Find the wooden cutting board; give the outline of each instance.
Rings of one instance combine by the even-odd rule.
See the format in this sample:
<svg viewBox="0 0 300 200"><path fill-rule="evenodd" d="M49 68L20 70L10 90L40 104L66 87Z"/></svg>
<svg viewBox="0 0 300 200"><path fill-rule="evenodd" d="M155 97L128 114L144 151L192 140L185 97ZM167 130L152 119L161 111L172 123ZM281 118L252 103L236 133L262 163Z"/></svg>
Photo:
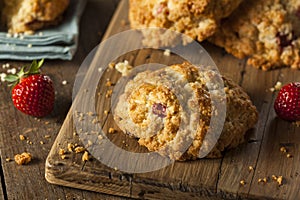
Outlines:
<svg viewBox="0 0 300 200"><path fill-rule="evenodd" d="M290 123L277 118L272 106L277 93L269 90L278 81L285 83L293 81L299 81L300 71L288 69L281 69L265 72L246 65L246 61L237 59L226 53L221 49L206 42L202 44L210 54L219 68L221 73L231 78L242 86L248 93L259 112L259 120L255 128L247 132L247 142L232 150L226 152L221 159L202 159L190 162L176 162L162 169L153 172L143 173L124 173L115 168L107 166L94 158L87 161L82 161L83 152L77 153L68 151L68 145L82 146L88 142L81 139L74 127L78 121L78 117L94 117L100 124L106 134L111 127L118 131L106 135L114 144L126 150L144 152L145 150L137 145L137 141L124 135L115 124L111 112L106 115L104 111L110 111L110 99L105 95L113 86L106 86L107 78L114 84L121 77L117 71L110 69L105 71L103 76L99 81L95 98L97 115L86 113L81 114L72 106L59 133L46 162L46 178L50 183L104 193L134 198L147 199L218 199L222 198L231 199L299 199L300 174L300 128ZM180 58L171 56L167 57L161 52L148 49L128 53L119 57L116 61L127 60L135 66L151 62L156 62L169 64L181 62ZM128 29L128 0L122 0L107 30L105 38ZM95 76L89 69L85 77L83 85L93 83ZM272 179L272 175L284 177L281 185ZM90 69L100 68L96 60L91 63ZM88 89L80 89L77 97L84 96ZM64 160L59 153L60 149L65 149ZM100 48L96 53L95 58L102 53ZM280 147L286 148L287 152L281 152Z"/></svg>

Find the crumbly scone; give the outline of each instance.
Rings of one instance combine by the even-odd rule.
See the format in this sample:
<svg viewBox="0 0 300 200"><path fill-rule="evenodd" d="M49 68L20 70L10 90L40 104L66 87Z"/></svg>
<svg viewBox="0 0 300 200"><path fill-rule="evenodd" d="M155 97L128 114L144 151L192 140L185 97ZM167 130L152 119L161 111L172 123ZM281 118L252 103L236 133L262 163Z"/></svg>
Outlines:
<svg viewBox="0 0 300 200"><path fill-rule="evenodd" d="M217 90L213 84L220 78L211 70L200 70L189 63L185 62L186 63L174 65L155 71L147 71L137 74L135 78L127 83L124 93L120 97L114 111L114 118L120 128L126 133L138 138L139 144L146 147L151 151L155 151L172 159L184 161L197 159L201 155L206 155L211 158L220 157L222 152L226 149L235 147L244 141L244 135L246 131L254 126L257 120L257 112L246 93L236 84L226 78L222 77L225 89ZM223 109L226 122L215 120ZM224 107L217 106L217 103L213 103L212 96L220 102L224 102ZM223 127L220 137L214 131L216 127ZM207 89L209 85L212 89ZM211 123L214 121L218 123Z"/></svg>
<svg viewBox="0 0 300 200"><path fill-rule="evenodd" d="M4 22L8 28L8 32L13 33L29 33L47 26L57 24L61 19L62 15L67 8L69 4L69 0L4 0L4 9L2 15Z"/></svg>
<svg viewBox="0 0 300 200"><path fill-rule="evenodd" d="M295 69L300 69L300 0L290 0L286 1L278 0L252 0L250 1L244 1L236 11L234 11L230 17L222 21L222 25L214 35L208 40L219 46L224 47L226 51L232 54L238 58L242 58L249 57L248 64L252 65L255 67L265 70L281 67L288 66Z"/></svg>
<svg viewBox="0 0 300 200"><path fill-rule="evenodd" d="M202 41L214 33L221 19L230 15L234 9L238 7L242 0L130 0L129 20L132 28L142 28L155 27L164 28L182 33L190 37L199 41ZM156 46L169 46L173 36L168 32L162 33L158 31L151 30L150 33L147 31L143 32L147 40L148 44L158 43Z"/></svg>

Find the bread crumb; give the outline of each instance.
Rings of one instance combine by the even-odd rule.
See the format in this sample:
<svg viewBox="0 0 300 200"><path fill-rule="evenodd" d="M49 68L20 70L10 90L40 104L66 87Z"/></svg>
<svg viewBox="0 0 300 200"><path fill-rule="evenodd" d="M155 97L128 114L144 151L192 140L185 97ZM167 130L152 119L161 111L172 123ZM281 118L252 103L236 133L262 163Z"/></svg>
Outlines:
<svg viewBox="0 0 300 200"><path fill-rule="evenodd" d="M86 115L91 116L95 116L96 114L91 111L90 111L86 113L88 114Z"/></svg>
<svg viewBox="0 0 300 200"><path fill-rule="evenodd" d="M98 139L99 141L103 139L103 136L102 135L98 135Z"/></svg>
<svg viewBox="0 0 300 200"><path fill-rule="evenodd" d="M258 183L262 183L260 182L267 183L268 182L268 178L266 177L262 178L260 178L258 179Z"/></svg>
<svg viewBox="0 0 300 200"><path fill-rule="evenodd" d="M280 90L282 86L282 83L278 81L275 85L274 88L276 90Z"/></svg>
<svg viewBox="0 0 300 200"><path fill-rule="evenodd" d="M109 128L108 133L111 134L115 133L116 132L114 128Z"/></svg>
<svg viewBox="0 0 300 200"><path fill-rule="evenodd" d="M42 142L44 141L40 141L40 145L41 143L42 145L46 143Z"/></svg>
<svg viewBox="0 0 300 200"><path fill-rule="evenodd" d="M280 186L283 184L283 176L280 176L272 175L272 180L273 180L278 183L279 187Z"/></svg>
<svg viewBox="0 0 300 200"><path fill-rule="evenodd" d="M85 151L85 148L80 146L75 148L75 153L81 153Z"/></svg>
<svg viewBox="0 0 300 200"><path fill-rule="evenodd" d="M107 88L108 87L112 86L112 83L109 79L106 83Z"/></svg>
<svg viewBox="0 0 300 200"><path fill-rule="evenodd" d="M170 56L171 54L171 53L170 49L166 49L163 54L165 56Z"/></svg>
<svg viewBox="0 0 300 200"><path fill-rule="evenodd" d="M8 63L6 63L4 64L5 68L9 68L10 66L10 64Z"/></svg>
<svg viewBox="0 0 300 200"><path fill-rule="evenodd" d="M96 118L92 120L92 123L95 124L99 123L99 119L98 121Z"/></svg>
<svg viewBox="0 0 300 200"><path fill-rule="evenodd" d="M283 178L282 176L278 176L277 180L276 180L279 186L283 185L282 184Z"/></svg>
<svg viewBox="0 0 300 200"><path fill-rule="evenodd" d="M115 65L115 69L123 75L121 76L127 76L130 72L132 68L132 66L130 66L128 61L126 59L124 62L120 62Z"/></svg>
<svg viewBox="0 0 300 200"><path fill-rule="evenodd" d="M43 137L47 139L51 138L51 135L46 135Z"/></svg>
<svg viewBox="0 0 300 200"><path fill-rule="evenodd" d="M7 73L16 74L17 70L16 68L10 68L12 69L8 69L7 72Z"/></svg>
<svg viewBox="0 0 300 200"><path fill-rule="evenodd" d="M67 85L69 83L65 80L63 80L62 83L62 85Z"/></svg>
<svg viewBox="0 0 300 200"><path fill-rule="evenodd" d="M276 81L276 83L273 87L269 89L272 93L273 92L280 90L282 86L282 83L278 81L277 83Z"/></svg>
<svg viewBox="0 0 300 200"><path fill-rule="evenodd" d="M14 158L15 162L19 165L25 165L29 163L32 159L32 157L30 153L23 152L22 154L18 154L14 156Z"/></svg>
<svg viewBox="0 0 300 200"><path fill-rule="evenodd" d="M8 157L8 158L5 159L7 163L8 162L12 161L12 159Z"/></svg>
<svg viewBox="0 0 300 200"><path fill-rule="evenodd" d="M248 167L249 171L253 171L254 170L253 166L250 166Z"/></svg>
<svg viewBox="0 0 300 200"><path fill-rule="evenodd" d="M67 158L67 156L65 155L61 155L61 159L63 160Z"/></svg>
<svg viewBox="0 0 300 200"><path fill-rule="evenodd" d="M89 159L89 155L87 151L85 151L82 157L82 161L88 161Z"/></svg>
<svg viewBox="0 0 300 200"><path fill-rule="evenodd" d="M285 156L288 158L292 158L293 156L289 153Z"/></svg>
<svg viewBox="0 0 300 200"><path fill-rule="evenodd" d="M262 182L262 179L260 177L258 180L258 183Z"/></svg>
<svg viewBox="0 0 300 200"><path fill-rule="evenodd" d="M2 73L0 74L1 82L5 82L6 80L4 79L8 76L7 75L6 73Z"/></svg>
<svg viewBox="0 0 300 200"><path fill-rule="evenodd" d="M75 148L74 144L70 143L69 142L67 148L69 152L73 152L74 146Z"/></svg>
<svg viewBox="0 0 300 200"><path fill-rule="evenodd" d="M106 109L104 112L105 115L108 115L108 111Z"/></svg>
<svg viewBox="0 0 300 200"><path fill-rule="evenodd" d="M48 121L47 121L43 124L48 125L51 123Z"/></svg>
<svg viewBox="0 0 300 200"><path fill-rule="evenodd" d="M242 181L241 179L240 184L244 186L245 184L246 186L246 183L243 179Z"/></svg>
<svg viewBox="0 0 300 200"><path fill-rule="evenodd" d="M64 155L66 153L64 149L60 148L58 153L60 154L58 155Z"/></svg>
<svg viewBox="0 0 300 200"><path fill-rule="evenodd" d="M113 92L112 90L108 90L106 93L106 97L105 95L106 98L110 98Z"/></svg>
<svg viewBox="0 0 300 200"><path fill-rule="evenodd" d="M110 69L113 69L115 67L115 63L114 62L110 62L112 63L108 63L110 64L108 65Z"/></svg>
<svg viewBox="0 0 300 200"><path fill-rule="evenodd" d="M286 148L282 146L281 148L280 146L280 151L284 153L288 152L287 151L287 149Z"/></svg>
<svg viewBox="0 0 300 200"><path fill-rule="evenodd" d="M26 140L26 137L25 136L21 134L22 135L19 135L20 140L22 141Z"/></svg>

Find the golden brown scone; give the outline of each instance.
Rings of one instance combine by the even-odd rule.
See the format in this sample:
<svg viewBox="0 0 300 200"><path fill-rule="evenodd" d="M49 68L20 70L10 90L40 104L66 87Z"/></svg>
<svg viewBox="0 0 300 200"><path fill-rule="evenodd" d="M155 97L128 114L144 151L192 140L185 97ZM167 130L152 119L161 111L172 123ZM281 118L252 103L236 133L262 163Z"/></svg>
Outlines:
<svg viewBox="0 0 300 200"><path fill-rule="evenodd" d="M50 25L54 25L58 23L61 19L62 15L67 8L69 4L69 0L4 0L3 20L8 28L8 32L13 33L31 33L37 30Z"/></svg>
<svg viewBox="0 0 300 200"><path fill-rule="evenodd" d="M300 0L294 0L283 1L279 0L249 0L243 2L238 9L236 9L228 19L225 19L219 29L209 40L219 46L224 47L226 51L232 54L238 58L244 58L249 57L248 64L252 65L257 68L262 68L263 70L267 70L287 66L296 69L300 69Z"/></svg>
<svg viewBox="0 0 300 200"><path fill-rule="evenodd" d="M202 41L213 34L216 30L221 19L228 16L238 7L242 0L130 0L129 20L132 28L143 28L154 27L165 28L185 34L194 39ZM151 33L145 31L144 33L147 40L146 45L153 45L153 43L159 43L155 46L163 45L165 43L169 44L173 36L167 33L162 34L161 32L151 31Z"/></svg>
<svg viewBox="0 0 300 200"><path fill-rule="evenodd" d="M172 159L179 160L194 160L204 154L211 158L221 157L221 152L226 149L233 148L237 146L243 142L246 131L254 126L257 120L257 110L241 87L224 77L222 77L225 89L208 89L208 86L214 88L215 81L217 81L219 76L211 70L200 70L186 61L185 63L175 65L151 72L147 71L137 74L135 78L127 83L124 93L120 97L114 111L114 118L120 128L126 133L138 138L139 144L146 147L151 151L155 151ZM224 123L213 118L219 116L222 110L225 112L226 118ZM222 132L219 138L216 132L211 131L217 126L223 126ZM220 102L224 102L224 107L218 107L216 103L212 103L212 96ZM217 123L212 123L213 120Z"/></svg>

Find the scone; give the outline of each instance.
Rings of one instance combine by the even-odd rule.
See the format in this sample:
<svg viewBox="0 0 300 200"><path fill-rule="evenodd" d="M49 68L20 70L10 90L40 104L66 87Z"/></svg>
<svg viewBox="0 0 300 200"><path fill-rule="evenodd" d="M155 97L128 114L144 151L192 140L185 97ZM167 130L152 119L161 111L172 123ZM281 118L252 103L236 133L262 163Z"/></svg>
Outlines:
<svg viewBox="0 0 300 200"><path fill-rule="evenodd" d="M300 0L294 0L283 1L279 0L252 0L250 1L244 1L237 10L233 12L229 18L222 21L222 25L214 35L208 40L219 46L224 47L226 51L232 54L238 58L242 58L249 57L248 64L252 65L255 67L265 70L287 66L296 69L300 69Z"/></svg>
<svg viewBox="0 0 300 200"><path fill-rule="evenodd" d="M3 20L6 25L8 29L8 32L13 33L31 33L34 31L50 25L54 25L58 23L61 19L62 15L67 8L69 4L69 0L4 0L4 9L2 14Z"/></svg>
<svg viewBox="0 0 300 200"><path fill-rule="evenodd" d="M202 41L213 34L216 30L221 19L230 15L238 6L243 0L130 0L129 20L132 28L137 29L152 27L164 28L182 33L190 37L199 41ZM144 32L148 44L151 43L158 43L156 46L162 46L159 43L171 43L172 35L167 32L163 33L154 31L149 32L145 31Z"/></svg>
<svg viewBox="0 0 300 200"><path fill-rule="evenodd" d="M211 70L201 70L186 62L182 64L177 64L154 71L146 71L137 74L134 79L127 83L124 93L120 96L117 104L114 110L114 119L122 131L137 138L140 145L145 146L148 150L157 152L174 160L193 160L205 156L211 158L220 157L225 149L234 148L243 142L246 131L254 126L257 120L258 115L255 107L250 100L247 94L236 84L224 77L220 78L216 73ZM219 80L223 80L225 87L218 88L213 84ZM220 117L223 110L223 122ZM216 133L219 127L220 132Z"/></svg>

